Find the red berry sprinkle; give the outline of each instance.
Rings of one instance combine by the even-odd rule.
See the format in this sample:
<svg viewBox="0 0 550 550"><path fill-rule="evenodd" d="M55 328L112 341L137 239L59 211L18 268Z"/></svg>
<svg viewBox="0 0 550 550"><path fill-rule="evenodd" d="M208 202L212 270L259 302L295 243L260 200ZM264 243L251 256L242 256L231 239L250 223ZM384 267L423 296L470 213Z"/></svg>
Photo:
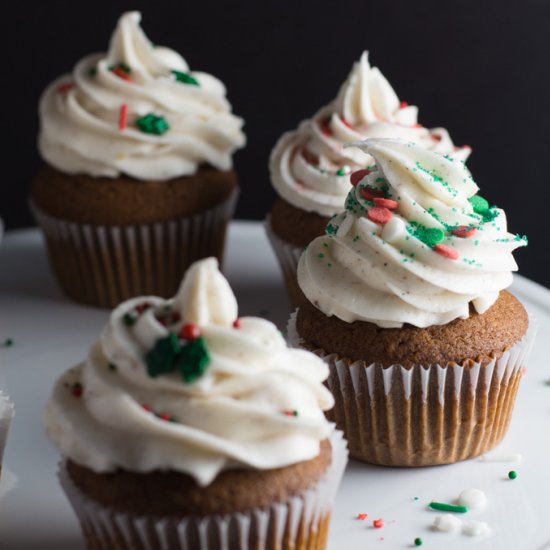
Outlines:
<svg viewBox="0 0 550 550"><path fill-rule="evenodd" d="M351 184L355 187L362 179L370 173L370 170L366 169L362 169L351 173L350 176L350 180Z"/></svg>
<svg viewBox="0 0 550 550"><path fill-rule="evenodd" d="M200 327L193 323L187 323L189 324L184 324L180 331L178 335L181 338L185 340L195 340L200 337L201 333Z"/></svg>
<svg viewBox="0 0 550 550"><path fill-rule="evenodd" d="M237 318L233 323L233 327L237 329L241 328L242 324L241 319Z"/></svg>
<svg viewBox="0 0 550 550"><path fill-rule="evenodd" d="M330 117L327 118L320 122L320 126L321 132L324 135L328 137L332 136L333 134L332 130L330 126Z"/></svg>
<svg viewBox="0 0 550 550"><path fill-rule="evenodd" d="M139 304L134 308L137 313L140 314L141 314L152 306L147 302L142 302L144 303Z"/></svg>
<svg viewBox="0 0 550 550"><path fill-rule="evenodd" d="M151 406L147 404L143 404L141 405L144 410L148 412L152 412L152 410L153 410Z"/></svg>
<svg viewBox="0 0 550 550"><path fill-rule="evenodd" d="M376 206L384 207L389 209L390 210L395 210L399 206L398 202L392 199L390 199L379 197L374 197L373 200Z"/></svg>
<svg viewBox="0 0 550 550"><path fill-rule="evenodd" d="M170 414L166 413L161 413L157 415L161 420L170 421L172 417Z"/></svg>
<svg viewBox="0 0 550 550"><path fill-rule="evenodd" d="M75 383L72 387L71 392L73 396L79 398L82 396L83 390L83 386L79 383Z"/></svg>
<svg viewBox="0 0 550 550"><path fill-rule="evenodd" d="M345 126L351 129L353 129L353 125L348 121L344 118L342 118L342 121Z"/></svg>
<svg viewBox="0 0 550 550"><path fill-rule="evenodd" d="M384 525L383 519L377 519L373 521L373 527L377 529L382 528Z"/></svg>
<svg viewBox="0 0 550 550"><path fill-rule="evenodd" d="M380 190L367 187L363 187L360 191L361 196L367 200L372 201L376 198L384 198L384 192Z"/></svg>
<svg viewBox="0 0 550 550"><path fill-rule="evenodd" d="M130 76L120 67L116 67L111 71L115 74L120 78L129 82L133 82Z"/></svg>
<svg viewBox="0 0 550 550"><path fill-rule="evenodd" d="M384 207L372 207L367 212L367 218L374 222L378 224L383 225L390 221L393 216L392 212L388 209Z"/></svg>
<svg viewBox="0 0 550 550"><path fill-rule="evenodd" d="M476 231L476 229L477 228L466 225L461 225L451 229L452 234L458 237L463 238L471 237Z"/></svg>
<svg viewBox="0 0 550 550"><path fill-rule="evenodd" d="M60 93L64 93L73 88L76 85L72 82L68 82L60 85L57 87L57 92Z"/></svg>
<svg viewBox="0 0 550 550"><path fill-rule="evenodd" d="M368 514L366 513L359 513L358 515L357 513L356 519L361 520L365 520L368 516Z"/></svg>
<svg viewBox="0 0 550 550"><path fill-rule="evenodd" d="M408 107L408 102L404 101L401 101L400 105L400 109L404 109L404 108Z"/></svg>
<svg viewBox="0 0 550 550"><path fill-rule="evenodd" d="M122 104L120 109L119 118L119 130L121 131L125 130L127 126L128 114L128 108L127 104Z"/></svg>
<svg viewBox="0 0 550 550"><path fill-rule="evenodd" d="M433 248L434 251L443 256L449 259L456 260L460 256L457 250L449 246L442 244L436 244Z"/></svg>

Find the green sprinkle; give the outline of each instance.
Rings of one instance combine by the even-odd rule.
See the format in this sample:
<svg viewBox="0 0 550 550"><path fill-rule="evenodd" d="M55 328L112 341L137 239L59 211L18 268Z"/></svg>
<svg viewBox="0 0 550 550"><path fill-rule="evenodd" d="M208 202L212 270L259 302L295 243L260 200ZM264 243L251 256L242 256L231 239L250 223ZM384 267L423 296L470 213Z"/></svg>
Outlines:
<svg viewBox="0 0 550 550"><path fill-rule="evenodd" d="M517 473L517 472L513 470L508 473L508 477L511 481L512 480L516 479L518 474Z"/></svg>
<svg viewBox="0 0 550 550"><path fill-rule="evenodd" d="M190 342L182 349L177 361L177 366L182 376L183 380L187 383L191 383L203 375L207 366L210 361L210 355L207 349L205 341L203 337L200 337Z"/></svg>
<svg viewBox="0 0 550 550"><path fill-rule="evenodd" d="M323 247L328 248L329 248L329 247L328 243L323 243Z"/></svg>
<svg viewBox="0 0 550 550"><path fill-rule="evenodd" d="M158 116L152 113L146 115L137 119L136 122L137 127L143 132L148 134L161 135L168 131L170 127L166 119L162 116Z"/></svg>
<svg viewBox="0 0 550 550"><path fill-rule="evenodd" d="M424 226L415 222L411 222L411 223L407 225L407 231L412 235L421 241L428 246L432 247L444 240L445 234L442 229L436 228L432 228Z"/></svg>
<svg viewBox="0 0 550 550"><path fill-rule="evenodd" d="M14 340L11 338L6 338L4 342L3 343L3 347L12 347L14 344Z"/></svg>
<svg viewBox="0 0 550 550"><path fill-rule="evenodd" d="M153 348L146 354L145 359L148 375L151 377L155 377L161 374L169 372L174 369L174 363L181 352L181 347L175 333L170 333L167 337L158 339Z"/></svg>
<svg viewBox="0 0 550 550"><path fill-rule="evenodd" d="M124 323L127 327L130 327L136 322L137 318L134 314L128 312L124 314L122 319Z"/></svg>
<svg viewBox="0 0 550 550"><path fill-rule="evenodd" d="M338 227L330 223L326 226L325 232L329 235L333 235L337 233Z"/></svg>
<svg viewBox="0 0 550 550"><path fill-rule="evenodd" d="M117 366L115 364L111 363L109 363L108 366L109 371L113 372L116 371L117 371Z"/></svg>
<svg viewBox="0 0 550 550"><path fill-rule="evenodd" d="M119 64L109 66L109 70L112 71L115 69L119 69L124 72L124 73L129 74L131 73L131 69L127 64L123 63L119 63Z"/></svg>
<svg viewBox="0 0 550 550"><path fill-rule="evenodd" d="M418 537L414 539L414 545L416 546L420 546L424 543L423 542L422 538Z"/></svg>
<svg viewBox="0 0 550 550"><path fill-rule="evenodd" d="M319 253L317 256L318 258L323 259L325 257L324 253Z"/></svg>
<svg viewBox="0 0 550 550"><path fill-rule="evenodd" d="M416 496L414 497L413 498L414 501L418 501L419 499L420 498Z"/></svg>
<svg viewBox="0 0 550 550"><path fill-rule="evenodd" d="M88 70L88 76L93 77L95 77L97 74L97 68L95 67L93 67Z"/></svg>
<svg viewBox="0 0 550 550"><path fill-rule="evenodd" d="M336 173L338 176L342 176L346 175L346 173L344 169L343 168L339 168L336 172Z"/></svg>
<svg viewBox="0 0 550 550"><path fill-rule="evenodd" d="M430 502L428 506L434 510L450 512L459 513L464 513L468 512L468 507L461 505L453 505L444 503L434 502Z"/></svg>
<svg viewBox="0 0 550 550"><path fill-rule="evenodd" d="M188 73L183 72L175 70L171 70L171 72L175 77L177 81L186 84L190 85L199 86L199 82L192 76Z"/></svg>
<svg viewBox="0 0 550 550"><path fill-rule="evenodd" d="M469 198L468 197L468 201L471 205L475 213L482 215L489 209L489 205L488 201L479 195L476 195Z"/></svg>

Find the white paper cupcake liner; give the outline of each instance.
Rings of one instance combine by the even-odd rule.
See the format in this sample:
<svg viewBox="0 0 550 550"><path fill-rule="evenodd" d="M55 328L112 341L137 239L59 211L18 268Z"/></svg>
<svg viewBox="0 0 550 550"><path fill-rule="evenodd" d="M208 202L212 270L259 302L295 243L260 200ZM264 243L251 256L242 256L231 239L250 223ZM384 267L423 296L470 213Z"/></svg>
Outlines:
<svg viewBox="0 0 550 550"><path fill-rule="evenodd" d="M452 463L485 453L497 445L506 434L526 360L532 346L537 329L537 322L530 315L528 330L522 339L499 358L486 363L469 360L460 365L451 362L446 365L416 365L410 368L397 364L385 368L381 364L347 360L334 353L330 354L321 349L312 350L328 364L330 372L327 384L335 399L335 406L327 415L344 433L348 441L351 457L370 463L391 466L421 466ZM296 329L296 312L288 323L288 338L292 346L305 347Z"/></svg>
<svg viewBox="0 0 550 550"><path fill-rule="evenodd" d="M297 269L299 260L303 252L303 248L292 244L285 241L275 234L271 226L271 219L268 215L264 225L267 237L274 251L280 266L282 272L291 306L294 308L299 305L301 293L297 280Z"/></svg>
<svg viewBox="0 0 550 550"><path fill-rule="evenodd" d="M318 550L325 549L332 505L347 462L348 451L342 432L335 430L330 437L332 449L332 462L323 476L313 487L283 502L272 504L268 509L258 509L226 515L212 515L204 517L189 517L184 519L168 518L162 519L117 512L88 499L72 482L67 472L65 463L60 464L59 479L79 519L88 549L101 550L105 549L176 550L237 550L268 549L287 550L300 548Z"/></svg>
<svg viewBox="0 0 550 550"><path fill-rule="evenodd" d="M72 299L81 303L108 308L112 308L127 299L141 295L155 295L168 298L174 295L187 268L195 261L205 257L216 256L222 264L227 224L233 215L239 190L234 190L225 202L211 209L192 216L151 224L119 226L98 226L71 222L48 215L30 201L30 207L45 236L51 266L63 291Z"/></svg>
<svg viewBox="0 0 550 550"><path fill-rule="evenodd" d="M8 434L11 422L14 415L14 405L7 395L5 395L0 389L0 476L1 474L3 455Z"/></svg>

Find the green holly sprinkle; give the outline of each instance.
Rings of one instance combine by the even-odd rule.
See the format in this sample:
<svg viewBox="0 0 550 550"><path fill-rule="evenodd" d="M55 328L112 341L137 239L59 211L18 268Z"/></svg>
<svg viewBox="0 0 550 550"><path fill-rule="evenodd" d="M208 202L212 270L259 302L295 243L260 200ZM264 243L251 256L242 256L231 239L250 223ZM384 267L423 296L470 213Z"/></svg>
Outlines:
<svg viewBox="0 0 550 550"><path fill-rule="evenodd" d="M479 195L476 195L469 198L468 197L468 201L471 205L475 213L481 215L489 209L489 205L488 201Z"/></svg>
<svg viewBox="0 0 550 550"><path fill-rule="evenodd" d="M197 86L200 86L199 82L192 76L188 73L183 72L176 70L171 70L171 72L175 77L177 81L185 84Z"/></svg>
<svg viewBox="0 0 550 550"><path fill-rule="evenodd" d="M210 361L210 355L206 347L205 341L203 337L200 337L188 343L181 351L177 360L177 368L179 369L183 379L187 383L191 383L204 374L205 369Z"/></svg>
<svg viewBox="0 0 550 550"><path fill-rule="evenodd" d="M161 374L169 372L174 369L174 362L182 350L177 337L175 333L170 333L167 337L159 339L151 350L146 354L145 359L147 367L147 371L150 377L155 377Z"/></svg>
<svg viewBox="0 0 550 550"><path fill-rule="evenodd" d="M137 119L136 122L137 127L143 132L148 134L161 135L168 131L170 127L166 119L162 116L158 116L152 113L146 115Z"/></svg>

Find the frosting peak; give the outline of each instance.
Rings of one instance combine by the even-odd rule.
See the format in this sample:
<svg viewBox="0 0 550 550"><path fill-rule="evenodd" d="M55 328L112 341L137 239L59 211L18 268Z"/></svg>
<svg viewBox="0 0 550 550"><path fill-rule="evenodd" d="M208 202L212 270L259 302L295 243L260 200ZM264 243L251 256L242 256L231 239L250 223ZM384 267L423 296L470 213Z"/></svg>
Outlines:
<svg viewBox="0 0 550 550"><path fill-rule="evenodd" d="M430 150L465 160L471 151L469 147L458 148L454 146L446 130L442 128L428 129L417 123L418 108L400 101L394 90L379 69L370 65L367 51L363 53L342 86L336 99L316 113L312 119L303 121L296 130L283 134L273 150L270 160L270 171L273 185L282 198L296 207L328 217L341 211L349 188L349 173L374 161L365 150L344 148L344 143L369 138L401 138L421 145Z"/></svg>
<svg viewBox="0 0 550 550"><path fill-rule="evenodd" d="M141 15L137 12L129 12L122 15L112 36L108 53L90 55L76 64L71 77L60 77L44 91L40 101L41 128L38 143L41 154L46 161L66 173L86 173L93 176L115 177L123 173L139 179L167 179L195 173L200 165L209 164L221 170L231 169L233 152L244 145L245 139L241 129L243 121L232 114L222 83L211 75L190 71L186 60L171 49L153 45L139 26Z"/></svg>
<svg viewBox="0 0 550 550"><path fill-rule="evenodd" d="M298 269L298 281L305 295L327 315L335 315L348 323L357 320L372 322L382 327L399 327L406 323L421 327L446 323L458 318L468 318L470 302L479 313L486 311L496 300L500 291L510 285L517 266L511 253L516 247L527 245L526 238L507 233L505 213L477 194L478 188L463 161L427 150L415 144L396 139L372 139L347 145L360 148L374 158L376 164L369 165L351 175L352 188L346 200L346 211L333 217L327 227L327 235L314 240L301 257Z"/></svg>
<svg viewBox="0 0 550 550"><path fill-rule="evenodd" d="M140 297L124 302L114 310L98 341L92 346L85 361L59 378L44 413L46 431L65 456L98 472L108 472L121 468L140 472L167 469L188 473L201 485L208 485L221 470L232 468L275 468L310 459L318 455L320 441L330 434L331 428L322 411L333 406L333 398L322 383L328 375L328 369L322 360L307 351L289 349L273 323L254 317L237 318L236 300L227 282L217 269L216 260L212 258L195 263L188 271L177 295L171 301L155 297Z"/></svg>

